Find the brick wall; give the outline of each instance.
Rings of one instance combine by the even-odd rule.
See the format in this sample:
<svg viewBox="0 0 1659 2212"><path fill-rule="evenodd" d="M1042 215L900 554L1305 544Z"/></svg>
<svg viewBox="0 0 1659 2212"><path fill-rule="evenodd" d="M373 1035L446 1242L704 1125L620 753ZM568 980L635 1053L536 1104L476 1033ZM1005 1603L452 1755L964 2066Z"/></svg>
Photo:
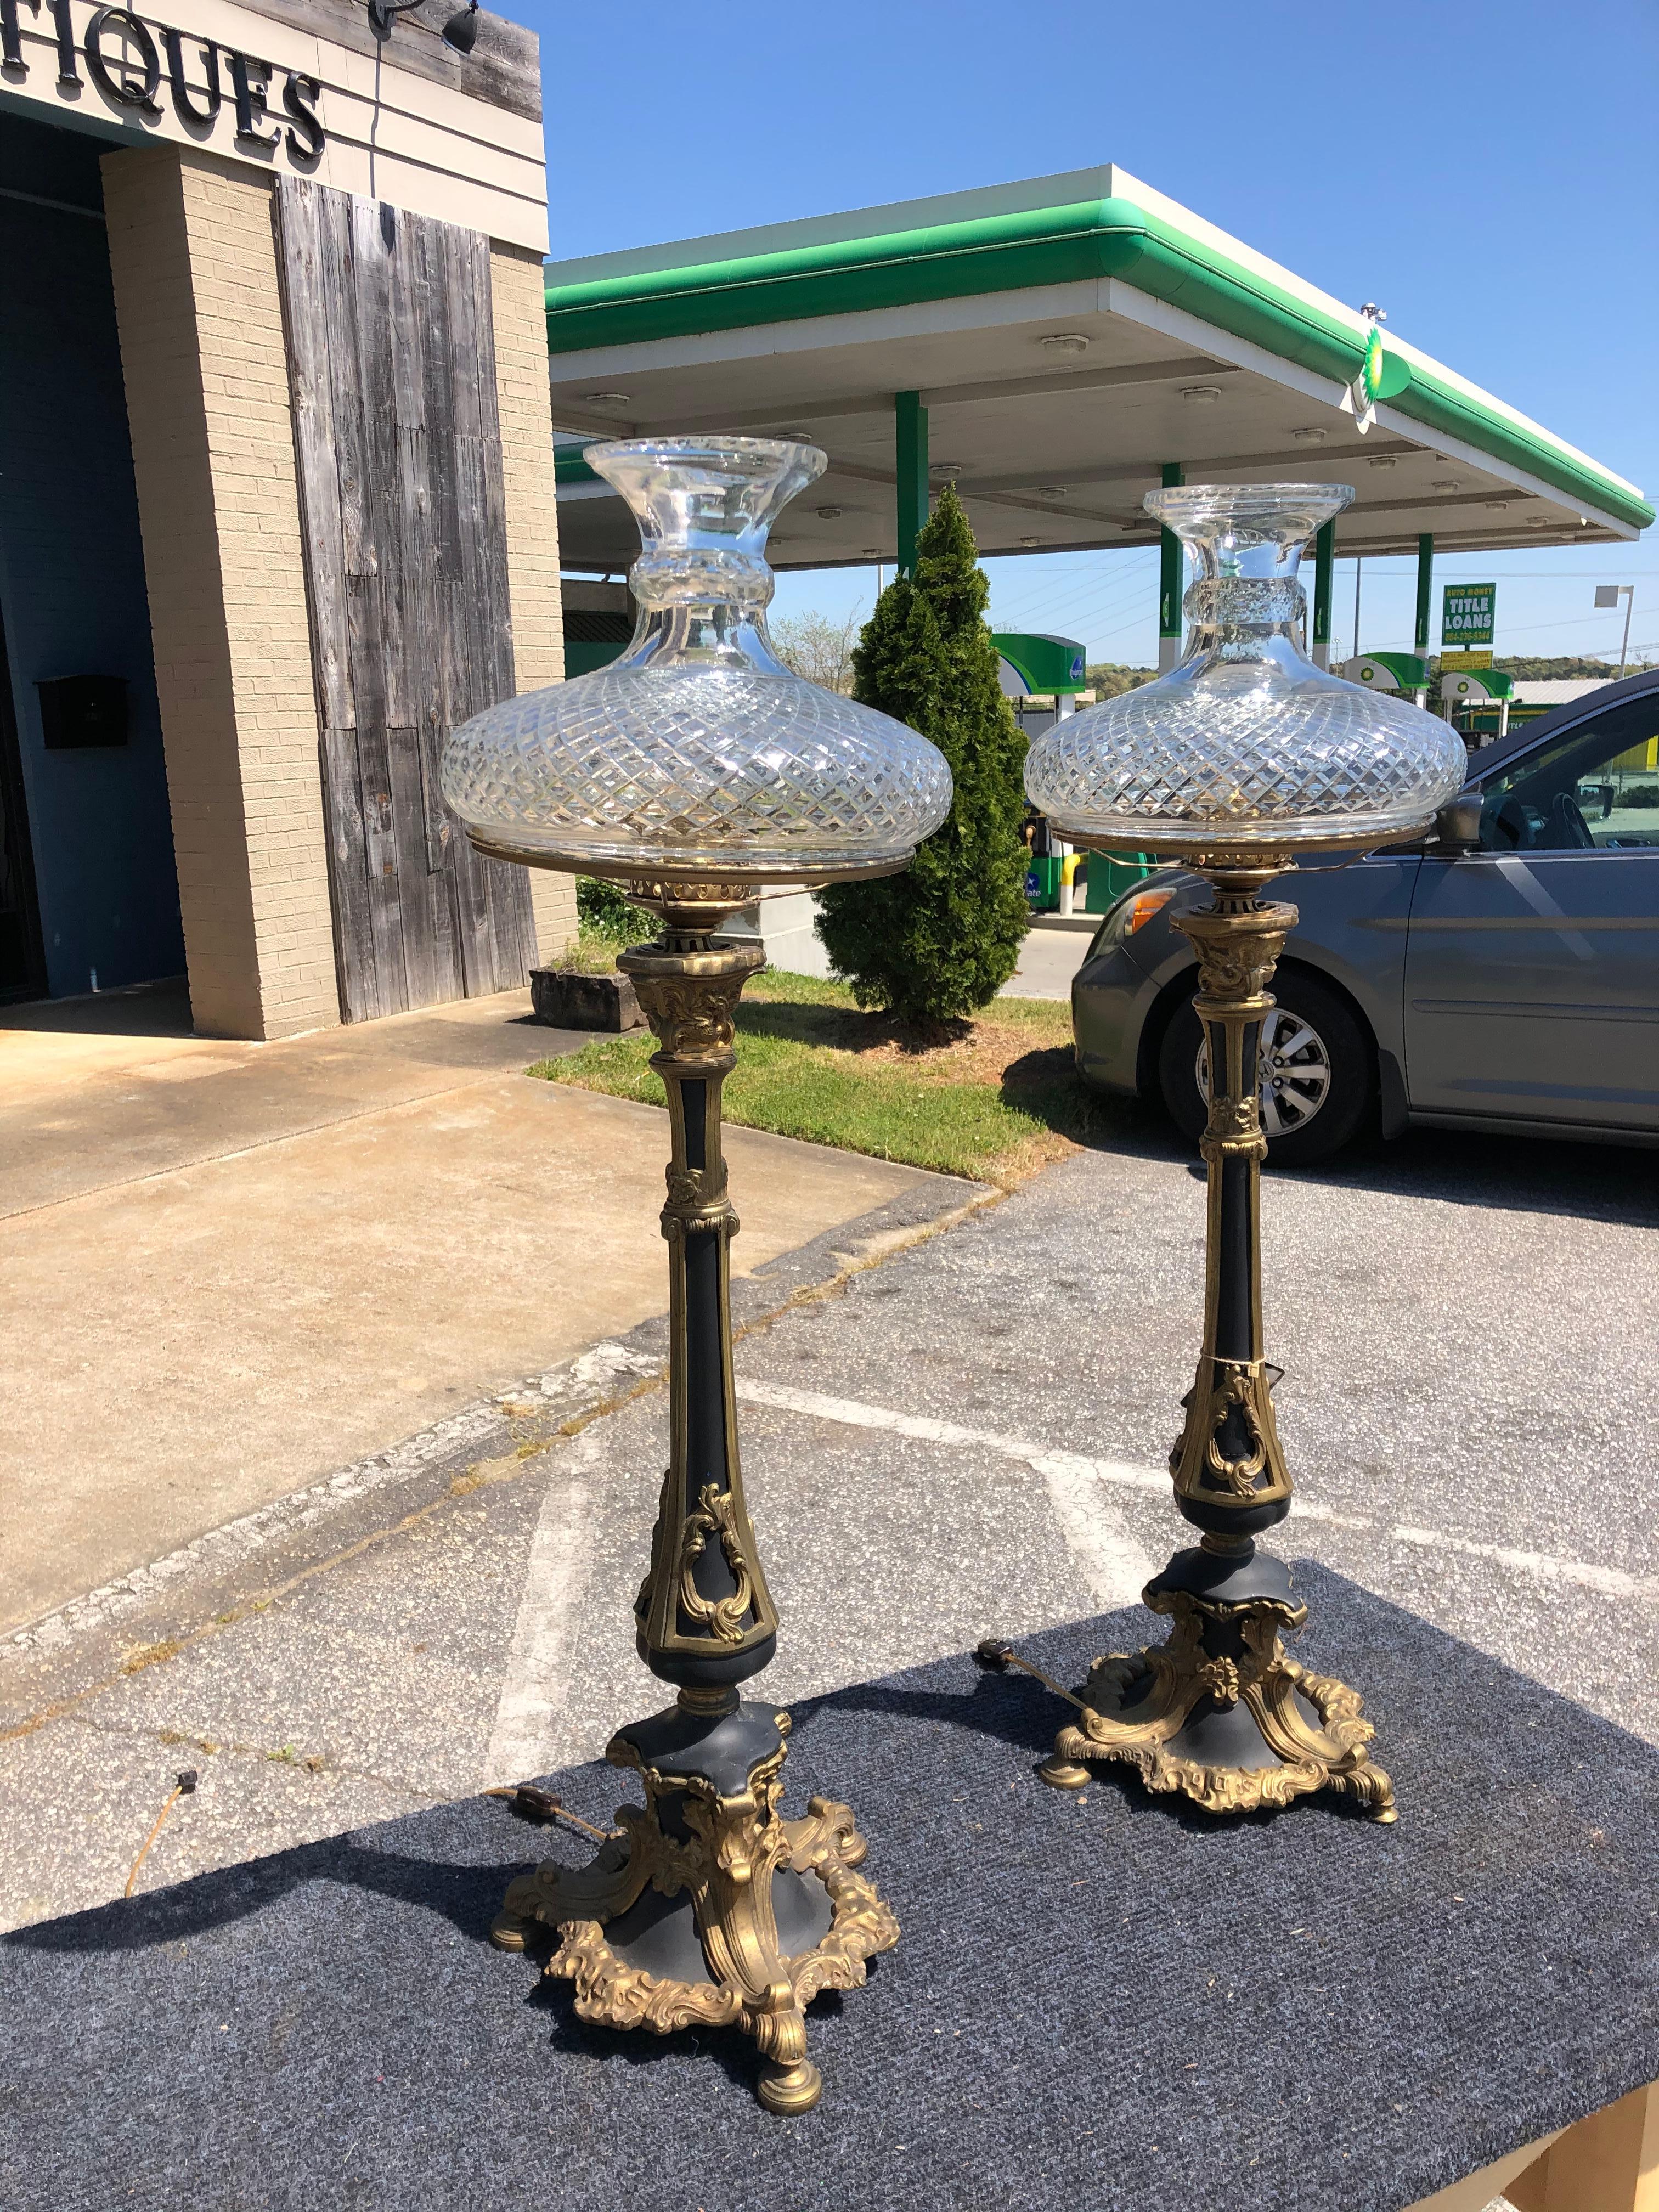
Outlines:
<svg viewBox="0 0 1659 2212"><path fill-rule="evenodd" d="M339 1021L288 375L267 179L190 151L157 145L104 157L105 199L141 520L193 1016L202 1034L274 1038Z"/></svg>
<svg viewBox="0 0 1659 2212"><path fill-rule="evenodd" d="M555 471L547 364L544 277L538 256L495 244L491 253L498 402L502 441L510 598L517 689L521 694L563 679L563 649ZM576 932L574 878L539 867L530 872L538 954L544 962L556 958Z"/></svg>

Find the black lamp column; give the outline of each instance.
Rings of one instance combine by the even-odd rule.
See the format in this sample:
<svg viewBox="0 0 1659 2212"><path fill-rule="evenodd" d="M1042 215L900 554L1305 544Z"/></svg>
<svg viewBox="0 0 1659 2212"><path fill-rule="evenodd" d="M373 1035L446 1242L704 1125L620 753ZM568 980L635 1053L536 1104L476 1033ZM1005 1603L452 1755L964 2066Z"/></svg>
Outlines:
<svg viewBox="0 0 1659 2212"><path fill-rule="evenodd" d="M618 1812L622 1835L580 1872L549 1862L513 1884L492 1934L503 1948L522 1948L537 1922L560 1932L547 1972L574 1980L578 2013L599 2023L665 2032L696 2024L735 2024L754 2037L767 2062L757 2090L762 2103L781 2113L808 2110L821 2095L820 2075L806 2057L804 2007L818 1990L862 1984L866 1958L897 1942L895 1917L857 1868L866 1851L848 1806L814 1797L804 1820L779 1814L789 1714L738 1692L774 1656L778 1626L744 1499L738 1456L729 1311L729 1243L738 1229L720 1149L720 1087L733 1066L734 1011L744 984L764 963L757 946L711 938L709 927L736 902L661 896L662 886L632 886L635 896L654 889L667 925L659 940L619 956L660 1047L651 1060L668 1091L672 1145L662 1225L670 1248L671 1447L646 1580L635 1603L637 1650L649 1669L679 1689L675 1706L617 1732L605 1756L641 1776L647 1804Z"/></svg>
<svg viewBox="0 0 1659 2212"><path fill-rule="evenodd" d="M1352 1796L1379 1821L1394 1820L1392 1783L1366 1753L1374 1731L1352 1688L1305 1670L1285 1655L1280 1635L1307 1619L1283 1563L1256 1552L1255 1537L1287 1516L1292 1486L1277 1432L1271 1394L1280 1371L1265 1361L1261 1291L1260 1167L1267 1148L1260 1118L1258 1059L1262 1023L1275 1003L1266 988L1297 914L1291 905L1262 903L1258 893L1290 863L1269 855L1263 863L1202 862L1213 903L1176 920L1198 951L1200 988L1194 1003L1206 1039L1212 1106L1200 1147L1207 1165L1206 1284L1203 1343L1182 1434L1170 1456L1177 1508L1202 1534L1145 1589L1143 1601L1173 1624L1164 1646L1097 1660L1082 1696L1079 1720L1061 1729L1042 1776L1057 1787L1079 1787L1090 1778L1085 1761L1110 1758L1133 1762L1152 1789L1179 1791L1218 1813L1251 1810L1325 1787Z"/></svg>

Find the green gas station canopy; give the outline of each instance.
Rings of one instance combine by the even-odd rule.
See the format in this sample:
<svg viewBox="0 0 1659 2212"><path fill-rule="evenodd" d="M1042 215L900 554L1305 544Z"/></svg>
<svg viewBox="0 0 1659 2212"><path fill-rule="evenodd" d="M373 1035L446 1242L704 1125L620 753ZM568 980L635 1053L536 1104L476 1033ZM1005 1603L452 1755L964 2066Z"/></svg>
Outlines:
<svg viewBox="0 0 1659 2212"><path fill-rule="evenodd" d="M1358 495L1337 524L1343 554L1413 551L1425 533L1444 551L1633 538L1655 516L1636 487L1385 329L1387 373L1370 434L1359 434L1348 389L1364 362L1366 326L1360 314L1112 166L1064 175L547 266L547 325L565 567L621 574L637 548L629 513L580 458L592 438L713 431L803 435L830 453L829 472L786 513L772 548L781 569L894 560L905 497L915 513L918 476L957 482L984 553L1005 554L1154 543L1158 534L1139 502L1170 465L1191 480L1346 482Z"/></svg>

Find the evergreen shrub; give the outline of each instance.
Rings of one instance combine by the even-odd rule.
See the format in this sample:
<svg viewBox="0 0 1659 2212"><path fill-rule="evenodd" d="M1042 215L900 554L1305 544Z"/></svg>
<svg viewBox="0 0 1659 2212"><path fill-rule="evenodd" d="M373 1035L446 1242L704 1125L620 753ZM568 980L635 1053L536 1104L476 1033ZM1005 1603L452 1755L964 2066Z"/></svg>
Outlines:
<svg viewBox="0 0 1659 2212"><path fill-rule="evenodd" d="M854 653L854 698L908 724L936 745L950 764L955 787L950 815L903 873L872 883L834 885L823 893L817 933L861 1006L887 1010L907 1023L930 1026L960 1018L986 1005L1014 972L1028 921L1022 775L1026 745L998 680L998 656L984 619L989 591L966 514L950 485L918 538L915 581L901 577L883 593Z"/></svg>

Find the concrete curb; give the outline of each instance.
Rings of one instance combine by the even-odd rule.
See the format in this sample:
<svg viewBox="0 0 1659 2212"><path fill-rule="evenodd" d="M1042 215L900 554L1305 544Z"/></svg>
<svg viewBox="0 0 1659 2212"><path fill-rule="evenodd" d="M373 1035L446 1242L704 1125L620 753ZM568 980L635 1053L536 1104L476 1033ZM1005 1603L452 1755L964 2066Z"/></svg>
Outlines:
<svg viewBox="0 0 1659 2212"><path fill-rule="evenodd" d="M620 1340L605 1340L552 1370L479 1401L387 1449L228 1522L9 1633L0 1643L0 1742L28 1732L109 1681L173 1654L180 1644L239 1620L291 1586L485 1483L514 1478L550 1447L665 1378L667 1316L653 1315ZM951 1226L1003 1197L994 1188L937 1175L732 1282L733 1328L740 1336L836 1289L852 1276Z"/></svg>

